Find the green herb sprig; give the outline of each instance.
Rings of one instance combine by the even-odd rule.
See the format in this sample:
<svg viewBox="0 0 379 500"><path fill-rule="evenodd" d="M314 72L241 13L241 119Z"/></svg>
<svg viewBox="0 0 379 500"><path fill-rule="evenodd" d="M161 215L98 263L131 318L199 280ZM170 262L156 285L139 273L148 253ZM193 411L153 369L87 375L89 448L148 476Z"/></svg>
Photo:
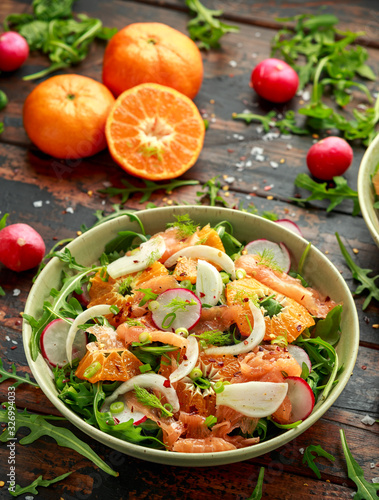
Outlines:
<svg viewBox="0 0 379 500"><path fill-rule="evenodd" d="M373 271L370 269L364 269L358 266L353 260L347 251L346 247L343 244L337 231L335 234L342 254L346 262L352 273L353 278L361 283L356 289L354 293L358 295L362 294L366 289L369 293L366 298L362 307L362 310L365 310L368 306L373 298L379 302L379 289L375 283L379 276L379 275L374 276L376 277L371 278L367 275Z"/></svg>
<svg viewBox="0 0 379 500"><path fill-rule="evenodd" d="M218 181L219 176L215 176L202 185L202 191L197 192L196 195L202 199L205 197L209 197L209 206L216 206L217 202L226 207L229 206L226 200L220 195L219 196L219 191L222 187L220 181Z"/></svg>
<svg viewBox="0 0 379 500"><path fill-rule="evenodd" d="M11 495L15 497L19 496L26 493L30 493L36 495L39 493L36 487L47 487L57 482L61 481L70 475L73 471L70 471L50 480L43 479L42 475L38 476L32 483L24 487L18 486L20 485L15 485L14 490L9 488L8 490Z"/></svg>
<svg viewBox="0 0 379 500"><path fill-rule="evenodd" d="M261 500L263 492L262 491L263 487L264 473L265 469L264 467L260 467L257 483L252 494L245 500Z"/></svg>
<svg viewBox="0 0 379 500"><path fill-rule="evenodd" d="M220 46L219 39L227 33L239 32L239 28L236 26L229 25L219 20L218 17L222 16L223 12L222 10L214 10L206 8L199 0L186 0L186 5L197 16L187 23L187 28L192 40L199 41L199 47L207 50L211 48L219 48Z"/></svg>
<svg viewBox="0 0 379 500"><path fill-rule="evenodd" d="M307 464L312 470L319 479L321 479L321 474L317 466L314 461L316 457L316 455L324 457L333 462L335 461L335 457L327 452L319 445L310 445L306 447L302 461L303 464Z"/></svg>
<svg viewBox="0 0 379 500"><path fill-rule="evenodd" d="M143 405L160 409L163 417L169 417L173 416L173 413L161 403L160 399L155 395L149 392L147 389L134 385L134 389L137 400L143 404Z"/></svg>
<svg viewBox="0 0 379 500"><path fill-rule="evenodd" d="M188 214L181 215L175 216L176 222L166 224L168 228L172 227L177 229L178 236L182 239L187 238L191 236L196 232L197 226L191 219Z"/></svg>
<svg viewBox="0 0 379 500"><path fill-rule="evenodd" d="M217 330L212 330L210 331L205 331L198 335L194 334L194 336L200 340L204 341L208 345L212 345L221 346L228 345L232 344L232 340L231 336L229 332L224 332Z"/></svg>

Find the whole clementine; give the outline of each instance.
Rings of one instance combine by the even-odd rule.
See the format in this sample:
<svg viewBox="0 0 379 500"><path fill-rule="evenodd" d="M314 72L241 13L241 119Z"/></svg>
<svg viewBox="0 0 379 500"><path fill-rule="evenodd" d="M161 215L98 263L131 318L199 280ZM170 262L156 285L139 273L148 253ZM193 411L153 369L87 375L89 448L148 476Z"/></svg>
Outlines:
<svg viewBox="0 0 379 500"><path fill-rule="evenodd" d="M203 66L201 54L195 43L186 35L164 24L163 23L134 23L126 27L113 36L105 51L103 66L103 83L117 96L126 90L142 83L155 83L171 87L193 99L199 91L203 77Z"/></svg>
<svg viewBox="0 0 379 500"><path fill-rule="evenodd" d="M56 158L69 159L76 159L93 155L106 147L105 129L106 119L115 100L110 91L102 84L90 78L78 75L66 74L52 77L41 83L31 92L25 101L23 111L23 118L25 130L33 143L44 152Z"/></svg>

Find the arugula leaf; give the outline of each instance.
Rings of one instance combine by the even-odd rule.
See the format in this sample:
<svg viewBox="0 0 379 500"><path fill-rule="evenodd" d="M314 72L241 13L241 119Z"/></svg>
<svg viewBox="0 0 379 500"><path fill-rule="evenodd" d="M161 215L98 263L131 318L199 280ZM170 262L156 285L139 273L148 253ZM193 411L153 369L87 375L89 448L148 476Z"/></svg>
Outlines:
<svg viewBox="0 0 379 500"><path fill-rule="evenodd" d="M217 202L226 207L230 206L222 196L218 194L221 187L221 183L217 180L220 176L215 176L202 185L202 191L197 192L196 195L202 199L209 196L210 206L216 206Z"/></svg>
<svg viewBox="0 0 379 500"><path fill-rule="evenodd" d="M6 222L9 215L9 213L5 213L7 214L4 214L2 218L0 220L0 230L1 230L6 226Z"/></svg>
<svg viewBox="0 0 379 500"><path fill-rule="evenodd" d="M5 382L3 381L10 379L14 379L18 381L12 384L13 387L17 388L20 384L24 383L28 383L36 387L39 387L38 384L30 380L30 376L26 372L25 377L16 374L16 368L14 364L12 364L11 368L11 372L6 371L4 367L3 366L3 362L1 358L0 361L0 383Z"/></svg>
<svg viewBox="0 0 379 500"><path fill-rule="evenodd" d="M274 316L278 315L280 313L284 306L283 306L276 300L274 299L275 295L274 295L267 297L260 301L259 304L263 307L265 311L265 315L269 316L271 318Z"/></svg>
<svg viewBox="0 0 379 500"><path fill-rule="evenodd" d="M105 254L110 254L114 252L119 252L123 251L126 252L131 249L133 242L136 238L140 238L141 242L146 242L147 240L146 236L142 234L131 231L119 231L117 237L113 238L111 241L106 244L105 249ZM139 246L138 244L134 246Z"/></svg>
<svg viewBox="0 0 379 500"><path fill-rule="evenodd" d="M333 309L329 311L325 319L319 319L316 324L312 331L312 335L319 337L327 342L333 346L338 343L340 337L339 332L341 332L340 324L341 320L342 310L342 305L336 305Z"/></svg>
<svg viewBox="0 0 379 500"><path fill-rule="evenodd" d="M39 493L37 487L41 486L43 487L47 487L68 477L73 472L71 471L50 480L45 480L42 475L36 478L32 483L25 487L21 487L17 484L14 488L14 491L9 488L8 490L11 495L15 497L19 496L19 495L27 493L31 493L36 495Z"/></svg>
<svg viewBox="0 0 379 500"><path fill-rule="evenodd" d="M314 462L316 456L311 453L315 453L318 456L322 456L333 462L335 461L335 457L328 453L319 445L310 445L306 447L302 461L303 464L307 464L313 471L318 478L321 479L321 474L317 466Z"/></svg>
<svg viewBox="0 0 379 500"><path fill-rule="evenodd" d="M198 0L186 0L186 4L193 13L197 16L187 23L187 28L189 32L191 39L196 41L200 41L199 48L203 48L207 50L211 48L219 48L220 46L219 40L224 34L231 32L239 32L239 28L236 26L229 25L220 21L217 17L222 16L223 12L222 10L212 10L207 8Z"/></svg>
<svg viewBox="0 0 379 500"><path fill-rule="evenodd" d="M285 113L284 118L280 119L276 119L277 115L276 111L271 111L264 116L253 113L239 113L241 114L233 113L232 116L233 119L237 119L244 120L248 125L253 121L257 121L261 123L265 132L267 132L272 128L278 128L281 134L287 134L292 133L298 135L309 135L309 130L305 128L299 127L296 122L295 115L295 111L290 110Z"/></svg>
<svg viewBox="0 0 379 500"><path fill-rule="evenodd" d="M34 13L37 19L48 21L61 18L71 17L72 13L72 6L75 0L34 0L33 5Z"/></svg>
<svg viewBox="0 0 379 500"><path fill-rule="evenodd" d="M346 262L352 273L353 278L362 283L357 287L354 293L359 295L365 290L369 290L369 294L366 298L362 307L362 311L366 309L370 303L372 298L375 298L379 302L379 289L374 282L379 278L379 275L371 278L367 275L373 271L370 269L364 269L359 267L353 260L347 251L340 238L339 234L336 232L335 234L342 254Z"/></svg>
<svg viewBox="0 0 379 500"><path fill-rule="evenodd" d="M357 493L354 495L353 500L373 500L378 498L377 491L379 491L379 484L375 484L367 482L364 477L363 471L354 458L349 450L344 431L340 428L340 435L342 446L346 461L347 465L348 472L348 476L356 485L358 489Z"/></svg>
<svg viewBox="0 0 379 500"><path fill-rule="evenodd" d="M160 190L164 190L168 194L175 189L184 186L199 184L199 181L193 180L174 180L163 184L159 184L153 181L141 179L145 186L135 186L125 179L121 179L121 183L126 187L120 188L114 186L99 190L99 192L111 196L121 195L121 203L124 204L130 197L132 195L136 193L142 193L142 197L139 201L141 204L149 200L153 192Z"/></svg>
<svg viewBox="0 0 379 500"><path fill-rule="evenodd" d="M250 496L245 500L261 500L262 496L262 492L265 468L264 467L260 467L260 469L256 486L251 496Z"/></svg>
<svg viewBox="0 0 379 500"><path fill-rule="evenodd" d="M91 447L74 435L70 430L63 427L57 427L46 421L53 416L45 416L33 414L28 414L25 409L23 413L16 413L15 426L15 433L21 427L26 427L30 429L30 433L19 441L20 444L31 444L42 436L47 435L56 441L58 445L64 447L72 449L90 460L101 469L111 475L117 477L119 474L112 469L93 451ZM7 422L8 417L7 410L0 410L0 422ZM0 436L0 442L6 442L9 437L9 432L7 428Z"/></svg>
<svg viewBox="0 0 379 500"><path fill-rule="evenodd" d="M6 295L5 292L1 286L0 287L0 296L5 296Z"/></svg>
<svg viewBox="0 0 379 500"><path fill-rule="evenodd" d="M351 199L354 203L352 215L354 216L360 213L360 209L358 197L358 193L350 188L345 178L338 176L334 177L333 180L335 184L335 188L327 188L327 183L318 183L312 179L308 174L302 173L297 175L294 183L297 187L311 191L313 193L307 198L291 198L292 200L301 203L308 202L314 200L323 200L325 199L330 201L330 203L326 210L328 212L332 211L337 206L346 199Z"/></svg>
<svg viewBox="0 0 379 500"><path fill-rule="evenodd" d="M1 90L0 91L0 111L6 107L8 103L8 99L5 93Z"/></svg>

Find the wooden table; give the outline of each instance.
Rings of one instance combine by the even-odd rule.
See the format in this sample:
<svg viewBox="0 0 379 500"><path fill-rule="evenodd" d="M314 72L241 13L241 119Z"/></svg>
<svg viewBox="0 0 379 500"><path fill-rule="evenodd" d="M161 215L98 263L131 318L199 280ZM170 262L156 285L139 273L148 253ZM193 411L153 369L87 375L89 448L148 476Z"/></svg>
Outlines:
<svg viewBox="0 0 379 500"><path fill-rule="evenodd" d="M68 423L66 425L121 474L118 478L108 476L83 457L42 438L30 446L17 446L17 483L25 487L41 474L46 478L52 478L70 470L76 471L65 480L46 489L40 488L39 499L175 499L246 499L253 491L260 466L265 466L264 499L310 499L327 498L350 499L355 486L348 478L338 430L344 428L352 452L368 480L379 475L378 439L379 425L366 426L360 421L367 414L378 419L378 330L373 327L379 323L377 302L373 301L366 311L362 311L364 297L356 297L356 304L360 320L361 338L357 363L349 383L337 401L315 425L291 443L271 453L248 461L227 466L185 469L150 463L128 457L91 440ZM270 41L280 25L275 17L303 13L317 13L323 2L291 2L269 0L265 2L209 0L205 5L224 9L226 19L240 27L240 32L223 37L221 49L203 53L205 76L202 88L195 101L200 109L210 120L203 150L197 164L183 177L204 182L214 175L234 177L227 199L231 206L253 202L259 211L266 210L276 212L280 218L290 218L298 223L306 237L330 258L343 275L352 291L357 287L340 253L334 233L337 229L350 252L357 249L354 259L362 267L378 271L378 249L374 244L361 216L352 217L350 202L345 202L328 215L322 202L303 208L288 200L295 195L294 179L299 172L306 172L305 155L313 141L312 137L293 137L289 140L264 141L256 126L233 121L231 115L247 108L260 113L266 113L248 84L252 67L270 54ZM0 138L0 209L2 214L10 212L9 223L23 222L31 224L43 237L49 250L57 240L76 236L81 224L91 225L95 222L94 211L100 209L111 212L111 205L119 200L106 198L97 192L108 182L116 183L126 176L105 152L58 171L52 167L53 160L31 144L22 126L22 106L27 95L36 86L36 82L24 82L21 77L47 66L47 59L33 53L18 72L0 75L0 88L8 94L9 104L0 116L6 128ZM135 21L162 21L186 33L188 13L182 0L110 1L78 0L74 10L102 19L105 25L120 28ZM1 343L2 357L7 368L14 362L20 373L29 372L22 346L20 316L32 283L33 271L16 274L0 266L0 282L7 296L0 298ZM359 40L369 49L371 67L379 74L378 17L374 1L330 2L325 11L340 16L342 29L363 30L367 34ZM17 408L45 414L58 413L40 390L25 384L17 388ZM317 459L323 476L319 481L310 469L302 464L301 449L310 444L320 444L337 458L333 464L323 459ZM92 46L89 57L80 65L67 71L90 76L100 81L104 44L98 43ZM150 200L159 206L173 203L196 202L197 186L188 186L168 194L156 192ZM13 12L30 11L29 1L3 0L0 6L0 19ZM354 163L346 175L349 185L356 189L357 174L364 148L354 144ZM8 453L4 445L0 449L0 480L5 480ZM250 154L253 146L263 147L265 160L258 163ZM140 209L144 206L135 195L126 204L127 208ZM8 382L0 385L2 401L6 399ZM0 491L0 498L10 497L3 487ZM378 83L372 83L369 88L378 91ZM272 168L270 162L276 162L280 167Z"/></svg>

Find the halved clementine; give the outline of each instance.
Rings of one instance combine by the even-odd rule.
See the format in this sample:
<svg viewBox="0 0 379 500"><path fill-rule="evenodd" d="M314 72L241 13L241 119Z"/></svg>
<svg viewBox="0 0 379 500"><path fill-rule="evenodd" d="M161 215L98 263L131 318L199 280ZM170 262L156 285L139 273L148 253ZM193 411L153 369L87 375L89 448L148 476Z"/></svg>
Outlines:
<svg viewBox="0 0 379 500"><path fill-rule="evenodd" d="M205 126L202 118L195 104L187 97L174 89L153 83L145 83L132 88L121 94L116 101L108 117L106 125L106 136L110 152L114 160L127 172L135 176L151 180L161 180L174 178L179 176L189 169L196 161L202 149L205 132Z"/></svg>

